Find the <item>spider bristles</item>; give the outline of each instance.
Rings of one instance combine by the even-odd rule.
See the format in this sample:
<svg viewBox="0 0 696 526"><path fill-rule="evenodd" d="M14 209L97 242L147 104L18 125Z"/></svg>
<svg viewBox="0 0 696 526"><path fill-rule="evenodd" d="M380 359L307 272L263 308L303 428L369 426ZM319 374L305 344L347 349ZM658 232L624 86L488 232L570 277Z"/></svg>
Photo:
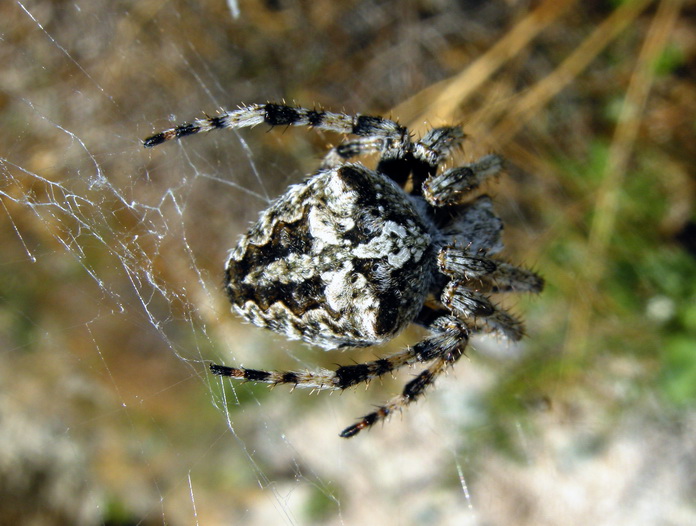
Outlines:
<svg viewBox="0 0 696 526"><path fill-rule="evenodd" d="M433 384L437 378L455 364L464 354L468 337L458 342L458 347L446 352L435 361L432 365L406 384L401 394L391 400L374 411L364 416L356 423L346 428L338 435L342 438L350 438L355 436L363 430L371 428L377 422L386 420L390 415L397 411L402 412L405 407L420 398L428 387Z"/></svg>
<svg viewBox="0 0 696 526"><path fill-rule="evenodd" d="M488 196L473 193L486 181L497 176L506 167L502 158L490 154L466 165L445 170L442 165L466 139L461 125L433 128L420 140L413 141L411 132L394 120L370 115L350 115L287 105L283 102L249 105L192 121L152 135L142 142L145 148L215 129L252 127L264 123L272 127L302 126L358 136L330 150L316 173L274 202L231 254L226 269L226 290L236 310L250 322L328 349L337 346L359 347L386 342L412 321L430 328L431 334L413 346L385 358L315 371L271 371L210 365L211 374L240 380L321 390L339 391L380 378L403 367L421 363L431 364L403 387L402 393L343 430L341 437L350 438L420 398L431 384L464 355L470 334L493 333L513 342L525 334L521 320L491 302L489 294L509 292L541 292L545 282L534 272L488 256L502 250L502 223ZM405 235L366 249L373 240L365 237L345 240L346 247L339 250L340 258L317 245L314 232L301 223L294 230L288 229L305 210L322 216L322 233L344 216L359 224L364 208L392 212L377 225L403 229ZM332 265L322 271L314 262L324 258L340 267L339 261L366 258L357 251L385 261L385 270L400 279L383 284L379 275L367 272L367 287L350 287L342 282L345 271L336 272ZM291 289L292 302L286 289L311 275L332 292L331 299L312 281L308 292L299 287ZM359 163L347 164L350 158L379 153L376 169L371 170ZM363 298L373 284L386 289L369 302L356 302L355 297ZM378 324L372 323L373 308L382 313ZM331 237L340 238L337 227L331 227ZM347 300L351 309L333 307ZM277 230L289 238L279 244ZM398 291L391 282L409 285ZM357 205L346 196L360 195ZM273 270L265 269L267 260L274 264ZM405 298L399 304L390 294ZM378 205L387 196L389 206ZM404 250L385 251L391 245ZM291 248L288 256L284 253L286 244ZM429 259L440 249L437 260Z"/></svg>
<svg viewBox="0 0 696 526"><path fill-rule="evenodd" d="M385 118L366 115L350 115L325 111L288 106L281 104L267 103L250 105L226 112L214 117L206 117L169 129L146 138L143 142L144 147L150 148L168 141L199 133L222 128L234 128L253 127L263 122L271 126L305 126L330 131L366 137L381 137L398 138L403 142L408 142L408 130L396 122Z"/></svg>

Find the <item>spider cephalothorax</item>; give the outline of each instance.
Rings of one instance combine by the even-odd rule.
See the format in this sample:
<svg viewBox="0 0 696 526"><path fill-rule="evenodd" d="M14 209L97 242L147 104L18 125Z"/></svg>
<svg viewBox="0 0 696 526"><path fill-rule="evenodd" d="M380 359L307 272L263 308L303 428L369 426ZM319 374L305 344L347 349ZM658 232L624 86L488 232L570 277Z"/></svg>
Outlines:
<svg viewBox="0 0 696 526"><path fill-rule="evenodd" d="M231 253L226 266L226 291L236 312L254 324L327 349L379 345L391 339L412 322L428 327L430 334L416 345L380 360L319 371L278 372L210 365L213 374L273 384L287 383L300 387L340 390L419 362L431 365L406 385L402 393L342 432L341 437L351 437L417 399L436 378L462 356L471 333L494 333L510 340L519 340L523 333L521 322L492 304L487 294L514 291L540 292L544 281L534 273L490 257L501 250L502 223L487 196L466 200L486 178L501 171L503 162L498 156L488 155L471 164L438 173L438 167L465 137L459 126L436 128L414 143L407 129L394 121L378 117L325 112L269 103L244 107L158 133L143 141L146 147L211 129L248 127L263 123L273 126L301 125L359 136L330 150L316 174L291 187L267 208ZM375 170L347 160L368 153L379 153L380 159Z"/></svg>

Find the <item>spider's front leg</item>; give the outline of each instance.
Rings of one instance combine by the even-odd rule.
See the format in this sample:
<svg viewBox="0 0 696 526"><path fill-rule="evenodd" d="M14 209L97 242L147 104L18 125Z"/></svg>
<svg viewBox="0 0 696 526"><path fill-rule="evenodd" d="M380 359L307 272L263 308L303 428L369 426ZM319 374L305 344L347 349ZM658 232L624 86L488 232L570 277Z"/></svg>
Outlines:
<svg viewBox="0 0 696 526"><path fill-rule="evenodd" d="M453 168L427 178L423 184L423 194L426 200L434 207L440 207L459 204L465 196L475 190L487 179L497 174L503 169L504 163L501 157L492 154L483 157L477 161L463 166Z"/></svg>
<svg viewBox="0 0 696 526"><path fill-rule="evenodd" d="M414 349L425 343L428 350L427 354L422 355L422 361L434 361L430 366L407 384L401 394L360 419L357 423L346 428L339 434L343 438L349 438L385 419L394 412L401 410L421 396L428 387L433 384L438 377L461 358L467 346L469 337L469 330L463 322L451 316L442 316L434 321L430 329L432 333L429 337L417 344Z"/></svg>
<svg viewBox="0 0 696 526"><path fill-rule="evenodd" d="M381 152L385 146L385 139L378 137L363 137L353 140L344 142L330 149L323 159L319 169L331 169L340 167L352 158Z"/></svg>
<svg viewBox="0 0 696 526"><path fill-rule="evenodd" d="M451 153L455 149L460 147L466 136L460 126L446 126L432 129L420 140L413 145L413 157L418 161L424 163L430 167L433 173L437 168Z"/></svg>

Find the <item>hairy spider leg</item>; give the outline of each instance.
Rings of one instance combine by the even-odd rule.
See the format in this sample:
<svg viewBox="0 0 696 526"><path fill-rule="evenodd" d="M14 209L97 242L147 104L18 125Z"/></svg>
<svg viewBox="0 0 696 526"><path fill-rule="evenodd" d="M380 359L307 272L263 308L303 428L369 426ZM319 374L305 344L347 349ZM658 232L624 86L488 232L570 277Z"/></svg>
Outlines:
<svg viewBox="0 0 696 526"><path fill-rule="evenodd" d="M409 141L407 136L402 139L395 137L389 138L385 141L380 160L377 166L377 171L387 175L403 188L410 179L412 195L420 195L422 191L422 185L425 180L436 173L438 166L453 149L460 145L465 136L460 127L443 127L430 130L421 140L413 144Z"/></svg>
<svg viewBox="0 0 696 526"><path fill-rule="evenodd" d="M459 204L466 195L474 191L486 180L500 173L504 167L504 163L501 157L491 154L484 157L472 163L447 170L439 174L434 174L428 177L423 184L423 194L426 200L434 207L440 207Z"/></svg>
<svg viewBox="0 0 696 526"><path fill-rule="evenodd" d="M364 137L353 140L344 142L330 149L324 157L319 169L331 169L340 167L352 158L365 155L380 153L384 148L384 139L377 137Z"/></svg>
<svg viewBox="0 0 696 526"><path fill-rule="evenodd" d="M453 150L460 146L466 136L460 126L432 128L423 138L413 144L412 149L412 167L411 180L412 186L411 195L421 195L423 191L422 187L425 180L435 175L440 164L448 158Z"/></svg>
<svg viewBox="0 0 696 526"><path fill-rule="evenodd" d="M431 130L413 146L407 129L395 121L377 116L346 114L268 103L246 106L214 116L209 116L186 123L153 135L142 141L145 147L153 147L165 142L216 129L252 127L265 123L270 126L305 126L323 130L354 135L365 138L338 146L328 153L321 167L330 168L341 164L349 158L368 153L380 153L377 171L391 178L400 185L404 185L410 175L413 179L413 194L420 195L423 181L436 174L437 167L452 150L460 145L465 136L460 127L442 127Z"/></svg>
<svg viewBox="0 0 696 526"><path fill-rule="evenodd" d="M290 384L300 388L310 388L320 390L342 390L361 383L366 383L406 366L421 362L429 362L438 356L441 336L433 333L412 347L408 347L392 355L369 362L338 367L335 371L325 369L316 371L266 371L242 368L235 368L214 364L210 364L210 370L215 375L250 381L274 384Z"/></svg>
<svg viewBox="0 0 696 526"><path fill-rule="evenodd" d="M461 321L450 316L443 316L434 322L431 330L434 334L432 340L434 344L430 351L433 361L432 365L422 372L414 379L407 383L401 394L360 419L357 423L346 428L339 434L343 438L351 438L363 430L371 427L378 422L382 421L395 412L401 410L421 396L428 386L432 385L438 377L463 356L469 339L469 331Z"/></svg>
<svg viewBox="0 0 696 526"><path fill-rule="evenodd" d="M413 154L415 159L423 162L434 168L436 168L450 156L452 151L460 146L466 137L466 135L460 126L448 126L430 129L424 137L415 143L413 147Z"/></svg>
<svg viewBox="0 0 696 526"><path fill-rule="evenodd" d="M468 281L476 283L476 291L497 293L504 292L524 292L539 293L543 290L544 282L542 278L532 271L518 267L506 262L491 258L473 255L466 250L451 246L442 248L438 255L438 264L441 272L452 278L464 278Z"/></svg>
<svg viewBox="0 0 696 526"><path fill-rule="evenodd" d="M447 284L442 294L441 299L442 304L455 314L465 319L467 324L471 326L474 332L482 332L495 333L511 341L518 341L524 336L524 328L522 322L496 306L485 295L473 290L464 281L454 280Z"/></svg>
<svg viewBox="0 0 696 526"><path fill-rule="evenodd" d="M443 274L455 278L447 284L442 293L440 303L458 317L443 316L434 321L429 328L440 337L430 341L436 344L430 348L427 361L433 360L431 366L406 385L402 393L377 409L361 418L359 422L345 429L339 436L349 438L383 420L396 411L401 410L422 395L426 388L435 382L436 378L461 358L467 346L470 334L485 332L494 332L511 341L518 341L524 334L522 322L494 306L486 296L469 288L467 280L500 280L507 290L527 290L538 293L543 286L543 280L532 272L501 262L467 254L462 250L445 246L438 255L438 267ZM426 305L415 321L422 322L431 317L436 310Z"/></svg>
<svg viewBox="0 0 696 526"><path fill-rule="evenodd" d="M377 170L395 180L399 183L403 183L408 176L412 177L413 194L421 194L420 187L427 178L435 174L439 165L449 156L452 150L461 145L465 135L460 127L443 127L430 130L423 138L410 146L393 140L387 140L382 137L367 137L345 142L334 147L326 154L319 169L328 169L338 167L354 157L378 153L382 154Z"/></svg>
<svg viewBox="0 0 696 526"><path fill-rule="evenodd" d="M175 127L153 135L143 140L143 145L148 148L173 140L215 129L253 127L263 123L272 126L306 126L322 130L354 135L369 139L359 144L374 147L380 143L380 159L377 170L391 178L399 184L403 184L412 170L411 144L408 130L394 121L377 116L347 114L295 107L272 103L246 106L214 116L208 116ZM329 164L344 153L351 157L350 150L355 148L355 142L346 149L334 154L330 152ZM371 143L370 138L378 142Z"/></svg>
<svg viewBox="0 0 696 526"><path fill-rule="evenodd" d="M388 138L396 142L407 145L410 141L407 129L394 121L377 116L353 115L269 103L250 105L215 116L208 116L175 127L153 135L143 141L144 147L153 147L164 142L216 129L252 127L264 123L270 126L306 126L318 129L366 137L377 137Z"/></svg>

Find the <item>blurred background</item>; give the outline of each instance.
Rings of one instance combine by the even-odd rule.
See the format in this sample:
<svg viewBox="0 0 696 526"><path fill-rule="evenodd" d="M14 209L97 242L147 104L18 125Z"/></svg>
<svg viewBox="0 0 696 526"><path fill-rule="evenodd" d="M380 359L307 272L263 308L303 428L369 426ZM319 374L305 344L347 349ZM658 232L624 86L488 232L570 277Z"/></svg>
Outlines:
<svg viewBox="0 0 696 526"><path fill-rule="evenodd" d="M184 1L25 1L0 3L0 245L0 524L128 524L633 525L696 525L696 175L696 3L692 0L512 0ZM537 270L548 282L542 295L498 298L526 320L527 336L519 346L484 338L474 341L466 357L421 400L399 416L349 441L336 435L353 420L400 391L416 369L337 395L222 381L206 372L207 361L265 369L333 367L383 356L424 337L415 327L384 348L326 353L244 324L230 312L222 286L223 261L238 237L274 197L315 169L325 149L343 137L304 129L220 131L145 151L140 140L156 131L242 103L282 101L346 112L391 116L420 134L432 126L461 122L468 135L458 164L494 150L510 160L509 170L486 187L506 225L504 258Z"/></svg>

